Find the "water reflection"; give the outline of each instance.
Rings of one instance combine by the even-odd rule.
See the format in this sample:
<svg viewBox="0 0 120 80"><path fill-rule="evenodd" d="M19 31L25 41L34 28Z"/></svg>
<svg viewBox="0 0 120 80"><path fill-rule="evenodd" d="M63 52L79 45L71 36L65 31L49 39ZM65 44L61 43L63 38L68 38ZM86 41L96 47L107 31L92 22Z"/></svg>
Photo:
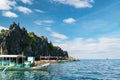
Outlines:
<svg viewBox="0 0 120 80"><path fill-rule="evenodd" d="M4 72L0 72L0 80L49 80L49 78L47 77L49 74L49 72L45 71L6 71Z"/></svg>

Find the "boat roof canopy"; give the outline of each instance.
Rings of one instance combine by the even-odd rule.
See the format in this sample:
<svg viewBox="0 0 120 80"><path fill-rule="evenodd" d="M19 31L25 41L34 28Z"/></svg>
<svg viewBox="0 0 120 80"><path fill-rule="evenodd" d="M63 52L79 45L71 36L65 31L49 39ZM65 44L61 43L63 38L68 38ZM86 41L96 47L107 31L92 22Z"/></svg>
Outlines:
<svg viewBox="0 0 120 80"><path fill-rule="evenodd" d="M0 58L15 58L22 57L22 58L26 56L20 55L0 55Z"/></svg>

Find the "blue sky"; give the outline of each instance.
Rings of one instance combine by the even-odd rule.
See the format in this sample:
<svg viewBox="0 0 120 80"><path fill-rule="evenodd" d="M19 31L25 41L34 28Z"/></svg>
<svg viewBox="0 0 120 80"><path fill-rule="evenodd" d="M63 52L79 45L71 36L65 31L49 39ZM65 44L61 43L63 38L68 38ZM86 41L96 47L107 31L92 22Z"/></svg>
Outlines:
<svg viewBox="0 0 120 80"><path fill-rule="evenodd" d="M54 45L62 47L63 49L68 51L71 56L82 59L103 59L107 58L116 59L120 59L120 9L120 1L118 0L0 0L0 29L4 29L9 28L9 25L15 21L15 22L20 23L20 27L25 27L28 31L29 32L35 32L38 36L43 35L47 37L48 37L48 39L54 43Z"/></svg>

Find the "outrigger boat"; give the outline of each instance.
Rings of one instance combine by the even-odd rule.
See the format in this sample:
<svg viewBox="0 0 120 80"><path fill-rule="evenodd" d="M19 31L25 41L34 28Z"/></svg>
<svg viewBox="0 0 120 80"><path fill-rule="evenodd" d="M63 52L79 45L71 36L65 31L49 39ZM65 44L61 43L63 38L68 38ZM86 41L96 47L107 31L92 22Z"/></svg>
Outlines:
<svg viewBox="0 0 120 80"><path fill-rule="evenodd" d="M7 70L14 70L18 71L16 70L20 71L24 70L22 71L31 70L41 70L41 69L50 65L50 63L38 64L37 65L33 63L35 63L35 58L33 57L28 57L27 60L25 60L26 56L20 55L0 55L0 70L4 71L3 72Z"/></svg>

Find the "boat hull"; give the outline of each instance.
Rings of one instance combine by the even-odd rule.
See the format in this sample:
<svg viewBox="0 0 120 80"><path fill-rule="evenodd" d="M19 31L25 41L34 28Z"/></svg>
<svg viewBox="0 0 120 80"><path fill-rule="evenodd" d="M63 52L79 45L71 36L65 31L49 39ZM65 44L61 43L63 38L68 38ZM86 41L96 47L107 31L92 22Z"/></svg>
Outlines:
<svg viewBox="0 0 120 80"><path fill-rule="evenodd" d="M17 68L13 67L9 67L5 70L10 71L25 71L38 70L45 70L42 68L45 68L51 65L49 64L51 63L46 63L48 64L34 66L34 67L27 68L21 67ZM5 67L4 68L0 68L1 71L3 71Z"/></svg>

